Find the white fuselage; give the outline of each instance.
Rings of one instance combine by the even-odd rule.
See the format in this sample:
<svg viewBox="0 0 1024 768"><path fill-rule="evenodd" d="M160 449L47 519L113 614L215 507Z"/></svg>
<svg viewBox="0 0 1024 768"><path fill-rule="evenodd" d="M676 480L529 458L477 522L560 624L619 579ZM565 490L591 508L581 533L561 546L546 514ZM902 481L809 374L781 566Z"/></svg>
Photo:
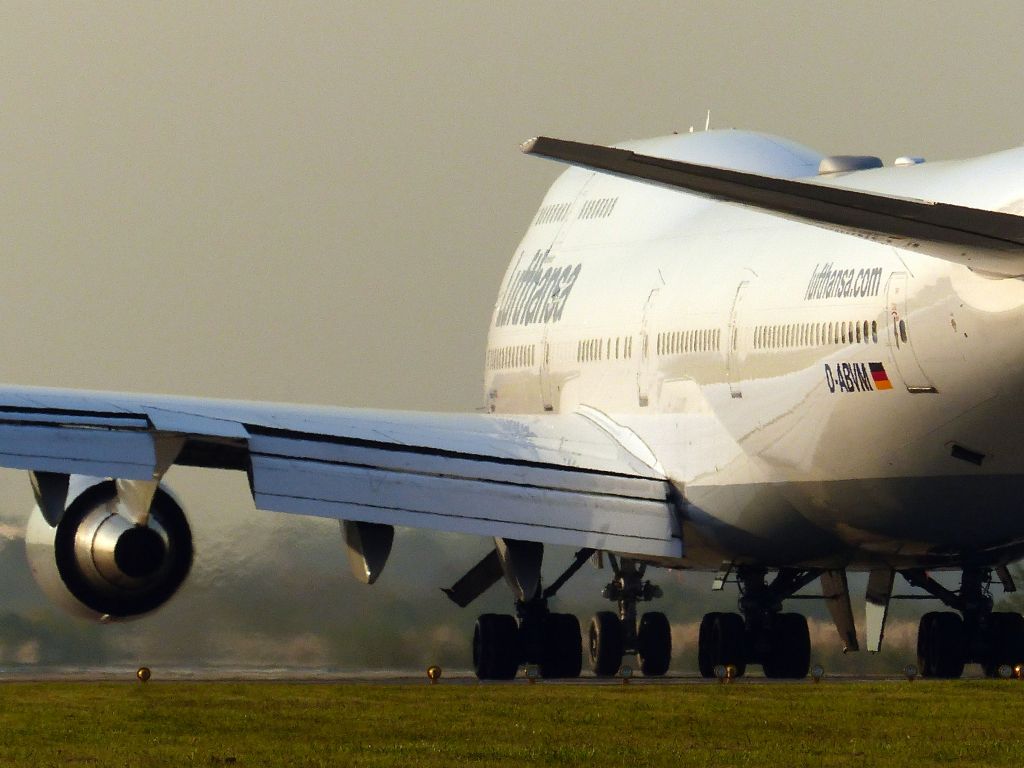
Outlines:
<svg viewBox="0 0 1024 768"><path fill-rule="evenodd" d="M685 555L682 565L713 568L724 560L773 566L907 564L1002 563L1024 554L1024 408L1024 281L986 277L956 264L744 208L580 169L569 169L553 185L511 262L495 306L486 352L485 395L489 410L508 413L568 412L588 405L643 440L680 493ZM971 160L862 171L819 181L876 192L1016 212L1024 195L1024 149ZM789 178L814 177L821 155L772 137L733 131L715 131L626 144L645 154Z"/></svg>

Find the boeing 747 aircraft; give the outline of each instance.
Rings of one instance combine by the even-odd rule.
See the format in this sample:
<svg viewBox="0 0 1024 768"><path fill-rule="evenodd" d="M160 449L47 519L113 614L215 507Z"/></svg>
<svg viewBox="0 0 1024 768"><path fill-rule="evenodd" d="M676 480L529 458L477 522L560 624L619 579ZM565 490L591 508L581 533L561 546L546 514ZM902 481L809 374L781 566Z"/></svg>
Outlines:
<svg viewBox="0 0 1024 768"><path fill-rule="evenodd" d="M989 673L1024 660L1024 617L992 610L991 584L1015 590L1007 565L1024 556L1024 355L1020 350L1024 320L1024 148L957 162L928 163L907 156L886 167L875 157L822 155L784 139L730 129L638 141L611 148L538 137L523 151L571 164L546 195L509 265L495 302L485 358L485 412L462 415L339 409L14 387L0 388L0 465L28 470L37 501L26 536L31 569L48 595L75 612L108 620L134 617L162 606L187 578L193 555L189 522L162 477L175 464L246 472L257 508L338 519L356 577L373 584L388 561L395 525L463 532L493 539L493 549L445 593L464 607L503 578L514 595L515 615L482 614L476 624L472 653L479 678L510 678L525 663L536 663L544 676L574 677L582 670L583 642L577 617L548 610L549 598L590 559L606 564L612 577L604 593L616 609L596 614L586 632L590 666L597 675L615 675L625 655L637 654L644 675L665 674L672 654L666 615L637 609L662 593L647 577L652 567L717 571L716 588L738 585L738 611L704 616L697 649L700 672L760 665L768 677L795 678L808 674L810 647L806 618L784 607L793 594L817 580L846 649L860 648L846 573L867 571L866 649L879 650L897 576L946 606L921 618L917 651L923 676L956 678L970 662ZM561 577L546 585L540 580L545 543L577 548ZM960 589L949 590L932 577L936 570L962 573Z"/></svg>

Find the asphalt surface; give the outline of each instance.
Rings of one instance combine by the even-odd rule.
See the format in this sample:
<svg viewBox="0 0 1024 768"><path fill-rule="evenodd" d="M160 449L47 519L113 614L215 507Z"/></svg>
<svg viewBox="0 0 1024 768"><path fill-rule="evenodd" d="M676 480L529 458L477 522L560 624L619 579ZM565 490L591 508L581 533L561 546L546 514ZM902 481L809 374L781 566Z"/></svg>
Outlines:
<svg viewBox="0 0 1024 768"><path fill-rule="evenodd" d="M152 668L150 680L154 682L227 682L305 683L312 684L353 683L372 685L390 685L431 684L425 671L350 671L328 670L211 668L196 669L184 668ZM628 685L641 686L718 685L722 681L705 679L695 675L668 675L658 678L644 678L638 673L625 682L622 677L598 678L586 673L578 679L550 680L536 679L533 684L523 671L512 681L480 681L468 670L443 670L437 685L568 685L589 686ZM92 669L74 668L10 668L0 668L0 682L104 682L137 681L138 667ZM906 682L903 675L826 675L821 680L821 684L835 684L873 682ZM815 684L812 678L785 681L769 680L757 673L724 684L743 685L784 684L799 685ZM963 677L981 679L983 675L968 673Z"/></svg>

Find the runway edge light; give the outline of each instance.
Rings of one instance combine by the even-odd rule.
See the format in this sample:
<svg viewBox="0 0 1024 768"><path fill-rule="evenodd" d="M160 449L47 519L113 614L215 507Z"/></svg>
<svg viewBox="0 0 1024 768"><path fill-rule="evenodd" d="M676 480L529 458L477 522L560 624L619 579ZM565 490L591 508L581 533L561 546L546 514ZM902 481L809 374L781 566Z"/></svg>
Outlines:
<svg viewBox="0 0 1024 768"><path fill-rule="evenodd" d="M437 665L431 665L427 670L427 676L431 683L432 684L436 684L440 679L442 675L442 668Z"/></svg>

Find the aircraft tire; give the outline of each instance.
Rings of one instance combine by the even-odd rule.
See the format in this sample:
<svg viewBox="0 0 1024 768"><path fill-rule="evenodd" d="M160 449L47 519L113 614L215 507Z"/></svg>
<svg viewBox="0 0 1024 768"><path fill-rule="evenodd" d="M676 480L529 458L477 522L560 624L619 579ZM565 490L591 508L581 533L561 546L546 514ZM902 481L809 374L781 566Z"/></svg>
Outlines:
<svg viewBox="0 0 1024 768"><path fill-rule="evenodd" d="M1024 662L1024 616L1018 613L1008 612L993 612L990 617L990 635L988 656L983 665L984 672L989 677L997 676L999 667L1005 664L1013 667Z"/></svg>
<svg viewBox="0 0 1024 768"><path fill-rule="evenodd" d="M609 611L603 611L594 615L591 621L588 636L589 657L591 668L597 677L610 677L615 675L621 666L624 649L624 642L622 626L618 615Z"/></svg>
<svg viewBox="0 0 1024 768"><path fill-rule="evenodd" d="M641 672L646 676L662 676L667 672L671 661L672 642L670 624L665 614L660 612L648 612L642 616L639 626L637 640Z"/></svg>
<svg viewBox="0 0 1024 768"><path fill-rule="evenodd" d="M545 678L579 678L582 666L582 638L578 619L573 614L551 614L547 617L544 653L544 657L539 666L540 675Z"/></svg>
<svg viewBox="0 0 1024 768"><path fill-rule="evenodd" d="M773 618L768 656L764 661L763 668L765 677L779 679L801 679L807 676L809 670L811 649L807 620L801 613L780 613Z"/></svg>
<svg viewBox="0 0 1024 768"><path fill-rule="evenodd" d="M958 614L950 612L930 612L922 616L919 626L917 650L919 670L923 678L956 679L962 675L966 659L966 640L963 621Z"/></svg>
<svg viewBox="0 0 1024 768"><path fill-rule="evenodd" d="M742 616L736 613L711 613L704 616L701 627L698 655L702 675L706 677L715 677L715 667L720 665L728 667L732 666L735 670L735 677L744 676L746 669L745 625Z"/></svg>
<svg viewBox="0 0 1024 768"><path fill-rule="evenodd" d="M517 673L519 664L518 637L518 628L515 618L510 615L494 614L484 614L478 617L474 630L473 645L473 665L477 678L483 680L506 680L513 679Z"/></svg>
<svg viewBox="0 0 1024 768"><path fill-rule="evenodd" d="M716 612L709 612L703 616L699 629L698 644L698 665L701 676L710 679L715 677L714 669L715 665L711 660L709 651L710 647L710 642L709 638L712 631L712 627L720 613Z"/></svg>

